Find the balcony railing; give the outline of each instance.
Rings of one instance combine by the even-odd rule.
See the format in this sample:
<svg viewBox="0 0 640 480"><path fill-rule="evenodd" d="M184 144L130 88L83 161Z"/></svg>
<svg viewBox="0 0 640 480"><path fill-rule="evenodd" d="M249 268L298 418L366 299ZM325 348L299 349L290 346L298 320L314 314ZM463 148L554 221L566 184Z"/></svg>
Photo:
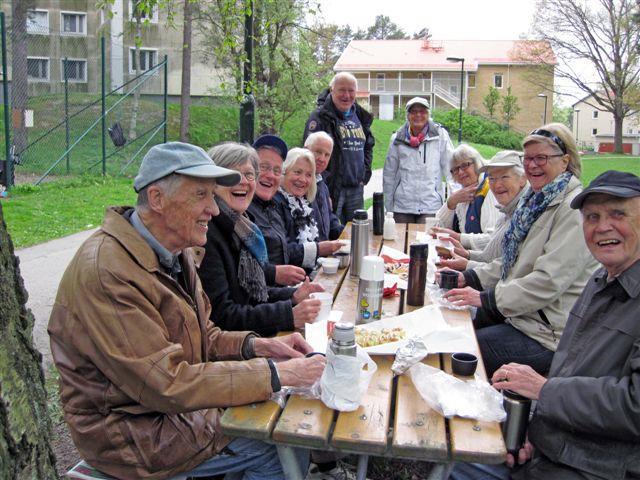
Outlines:
<svg viewBox="0 0 640 480"><path fill-rule="evenodd" d="M379 79L371 78L369 82L365 79L359 79L358 86L361 91L376 93L405 93L409 94L414 93L431 93L431 79Z"/></svg>

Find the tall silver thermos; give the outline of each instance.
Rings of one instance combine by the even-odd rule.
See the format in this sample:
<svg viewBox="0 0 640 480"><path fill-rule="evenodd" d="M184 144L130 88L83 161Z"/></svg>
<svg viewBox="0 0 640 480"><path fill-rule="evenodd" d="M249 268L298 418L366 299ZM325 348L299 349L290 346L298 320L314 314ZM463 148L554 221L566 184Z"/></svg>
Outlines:
<svg viewBox="0 0 640 480"><path fill-rule="evenodd" d="M351 237L351 258L350 275L353 277L359 277L363 257L369 255L369 222L367 212L366 210L355 210L353 220L352 218Z"/></svg>
<svg viewBox="0 0 640 480"><path fill-rule="evenodd" d="M357 349L355 341L355 332L353 324L345 322L339 322L334 325L332 333L332 339L330 343L330 347L332 352L337 355L343 355L355 357L357 356Z"/></svg>
<svg viewBox="0 0 640 480"><path fill-rule="evenodd" d="M502 425L502 431L504 438L507 451L513 455L517 460L519 450L523 447L526 435L527 428L529 421L529 416L531 405L531 400L512 391L508 390L503 390L503 405L507 414L507 418Z"/></svg>

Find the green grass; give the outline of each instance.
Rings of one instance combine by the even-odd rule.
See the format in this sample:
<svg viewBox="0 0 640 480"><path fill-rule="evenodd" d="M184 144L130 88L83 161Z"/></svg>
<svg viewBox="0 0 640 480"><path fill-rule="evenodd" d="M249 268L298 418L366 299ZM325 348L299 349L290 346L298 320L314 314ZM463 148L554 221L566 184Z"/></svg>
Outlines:
<svg viewBox="0 0 640 480"><path fill-rule="evenodd" d="M18 186L13 189L7 199L2 200L2 207L4 218L15 248L21 248L68 235L99 226L102 222L105 208L112 205L134 204L136 196L132 186L132 178L96 177L79 177L72 179L66 179L49 182L37 187L29 185Z"/></svg>

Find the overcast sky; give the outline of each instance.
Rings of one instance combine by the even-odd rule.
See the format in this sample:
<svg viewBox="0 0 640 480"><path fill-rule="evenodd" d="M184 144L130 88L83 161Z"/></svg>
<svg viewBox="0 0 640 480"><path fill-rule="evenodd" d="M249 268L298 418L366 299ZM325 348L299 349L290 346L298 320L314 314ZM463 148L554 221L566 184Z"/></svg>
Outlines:
<svg viewBox="0 0 640 480"><path fill-rule="evenodd" d="M425 27L429 27L433 39L467 39L492 40L517 39L521 37L530 38L530 30L533 20L536 0L443 0L439 1L429 0L320 0L321 16L326 22L340 25L349 24L354 31L360 28L365 29L373 24L377 15L386 15L409 35ZM572 98L563 96L561 103L567 105L576 101ZM564 87L559 87L564 91L569 91L580 94L565 82Z"/></svg>

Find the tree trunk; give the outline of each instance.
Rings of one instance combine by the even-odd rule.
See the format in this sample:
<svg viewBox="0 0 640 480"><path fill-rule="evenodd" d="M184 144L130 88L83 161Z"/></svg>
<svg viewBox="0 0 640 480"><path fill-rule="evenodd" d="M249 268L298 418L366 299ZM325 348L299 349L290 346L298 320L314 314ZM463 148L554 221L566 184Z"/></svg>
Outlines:
<svg viewBox="0 0 640 480"><path fill-rule="evenodd" d="M614 153L623 153L623 128L624 114L618 111L622 109L616 108L613 113L614 121Z"/></svg>
<svg viewBox="0 0 640 480"><path fill-rule="evenodd" d="M24 307L28 296L19 273L18 260L14 255L12 243L6 229L0 204L0 472L0 479L56 479L55 458L50 445L51 427L47 411L46 394L40 354L33 346L32 331L34 320L31 312Z"/></svg>
<svg viewBox="0 0 640 480"><path fill-rule="evenodd" d="M191 57L192 47L191 43L192 31L192 9L190 4L190 0L184 0L184 13L183 36L182 67L181 94L180 136L181 142L188 142L190 114L190 92L191 70Z"/></svg>
<svg viewBox="0 0 640 480"><path fill-rule="evenodd" d="M27 146L27 130L25 124L25 112L27 108L28 96L28 74L27 65L28 37L26 29L27 10L35 5L33 0L24 1L12 0L11 42L11 52L12 84L11 88L12 138L16 153L20 154Z"/></svg>

